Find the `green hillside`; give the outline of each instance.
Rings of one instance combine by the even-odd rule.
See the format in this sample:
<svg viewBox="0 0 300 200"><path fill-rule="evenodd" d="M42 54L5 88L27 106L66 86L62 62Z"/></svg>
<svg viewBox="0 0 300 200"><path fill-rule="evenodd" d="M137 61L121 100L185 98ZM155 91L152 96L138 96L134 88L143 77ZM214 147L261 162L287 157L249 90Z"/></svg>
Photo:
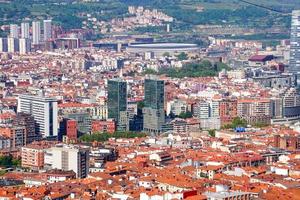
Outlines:
<svg viewBox="0 0 300 200"><path fill-rule="evenodd" d="M91 13L101 20L109 20L115 17L121 17L126 14L128 5L141 5L147 7L159 9L174 17L177 23L183 23L188 25L211 24L235 24L256 27L260 26L263 27L280 26L289 27L290 15L273 12L269 10L248 4L239 0L150 0L103 0L99 2L91 3L87 2L68 0L13 0L9 3L0 3L0 24L4 24L21 21L25 19L47 18L49 16L53 17L55 22L63 25L66 29L73 28L79 28L83 19L83 13ZM293 9L300 8L299 0L246 0L249 2L283 12L288 13Z"/></svg>

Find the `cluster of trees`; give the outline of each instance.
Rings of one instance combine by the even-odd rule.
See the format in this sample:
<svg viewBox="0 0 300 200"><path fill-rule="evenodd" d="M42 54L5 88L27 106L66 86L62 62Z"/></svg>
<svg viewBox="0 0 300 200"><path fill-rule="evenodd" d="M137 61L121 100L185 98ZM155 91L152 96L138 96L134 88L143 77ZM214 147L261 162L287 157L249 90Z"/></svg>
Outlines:
<svg viewBox="0 0 300 200"><path fill-rule="evenodd" d="M247 124L246 120L239 118L241 117L238 117L234 118L231 124L228 124L223 126L223 129L227 129L241 127L246 127L247 125Z"/></svg>
<svg viewBox="0 0 300 200"><path fill-rule="evenodd" d="M215 137L216 130L212 129L213 130L208 130L208 132L209 136L214 137Z"/></svg>
<svg viewBox="0 0 300 200"><path fill-rule="evenodd" d="M32 18L41 17L46 18L50 16L53 17L53 21L58 24L62 25L66 29L79 28L81 27L83 18L79 17L81 13L92 13L100 20L109 20L113 18L125 15L127 12L127 5L123 4L116 0L108 1L103 1L100 3L89 3L83 2L71 3L70 0L65 0L61 1L55 0L14 0L10 3L0 3L0 18L6 18L10 20L15 23L22 20L27 17Z"/></svg>
<svg viewBox="0 0 300 200"><path fill-rule="evenodd" d="M109 138L134 138L138 137L139 138L144 137L147 135L143 133L142 133L126 131L117 131L117 132L110 134L112 133L105 133L107 132L101 133L86 134L80 137L79 139L84 142L95 142L93 141L103 142L109 140Z"/></svg>
<svg viewBox="0 0 300 200"><path fill-rule="evenodd" d="M188 111L186 112L181 112L178 117L184 119L191 118L193 116L192 113L193 112Z"/></svg>
<svg viewBox="0 0 300 200"><path fill-rule="evenodd" d="M170 15L175 17L176 15L176 19L195 25L202 24L219 24L221 20L223 21L241 24L252 22L264 17L266 17L269 15L268 11L251 6L239 8L234 10L228 9L213 9L205 10L202 12L197 12L196 10L190 9L184 9L179 6L174 6L173 8L169 9L165 9L165 12Z"/></svg>
<svg viewBox="0 0 300 200"><path fill-rule="evenodd" d="M182 0L154 0L150 1L146 0L119 0L123 3L127 5L140 5L149 7L162 9L166 13L171 16L175 18L179 21L183 23L192 25L205 24L234 24L250 26L255 27L259 26L262 27L270 27L274 25L280 25L289 26L290 22L290 16L286 15L282 16L282 15L270 12L266 9L260 8L253 6L245 6L245 4L241 4L240 6L235 9L230 9L222 8L222 1L204 0L203 1L211 4L216 3L217 6L212 9L206 9L201 12L197 12L197 10L192 8L188 8L187 4L191 5L191 2ZM282 10L283 6L278 5L276 9ZM269 6L275 7L271 0ZM225 8L227 4L225 1Z"/></svg>
<svg viewBox="0 0 300 200"><path fill-rule="evenodd" d="M186 53L182 52L176 56L178 60L182 61L183 60L187 60L188 59L188 55Z"/></svg>
<svg viewBox="0 0 300 200"><path fill-rule="evenodd" d="M228 37L231 39L237 39L254 40L278 40L289 39L290 37L290 35L288 33L284 34L274 34L270 33L268 34L261 34L245 35L239 35Z"/></svg>
<svg viewBox="0 0 300 200"><path fill-rule="evenodd" d="M21 166L21 160L19 159L15 159L10 155L8 156L0 156L0 166L3 167L17 167Z"/></svg>
<svg viewBox="0 0 300 200"><path fill-rule="evenodd" d="M137 27L133 30L139 33L158 33L163 32L167 29L166 28L165 26L147 26L143 27Z"/></svg>
<svg viewBox="0 0 300 200"><path fill-rule="evenodd" d="M127 16L127 7L130 5L140 5L152 8L160 9L167 14L177 19L175 24L171 26L178 30L182 29L189 30L191 25L208 24L218 24L222 23L229 24L237 24L249 26L264 26L269 27L273 25L284 25L289 26L290 22L290 16L284 16L272 13L266 10L252 6L242 6L236 9L228 9L224 8L214 9L206 9L200 13L195 9L184 6L188 1L174 0L104 0L100 3L96 2L75 2L71 0L13 0L9 3L0 3L0 18L11 20L13 22L20 21L27 17L33 18L38 17L45 17L50 16L54 18L54 21L60 24L67 29L72 28L78 28L81 26L82 18L78 16L82 13L92 13L100 20L109 20L115 17ZM156 33L162 31L162 27L147 27L143 28L138 28L137 31L142 32L152 32ZM220 4L220 2L215 2L211 1L208 3L216 3ZM180 29L176 26L180 23Z"/></svg>
<svg viewBox="0 0 300 200"><path fill-rule="evenodd" d="M215 76L223 69L229 69L229 68L226 64L218 62L218 63L213 64L209 61L204 60L200 63L190 63L186 64L181 68L161 68L158 73L155 70L147 69L144 72L144 74L164 74L170 77L175 78L194 77L198 77Z"/></svg>

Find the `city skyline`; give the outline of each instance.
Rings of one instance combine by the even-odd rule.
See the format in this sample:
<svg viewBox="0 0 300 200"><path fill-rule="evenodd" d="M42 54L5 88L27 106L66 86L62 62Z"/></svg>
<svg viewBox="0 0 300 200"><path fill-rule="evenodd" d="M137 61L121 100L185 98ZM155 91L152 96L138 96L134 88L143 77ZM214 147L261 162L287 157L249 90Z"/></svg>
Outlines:
<svg viewBox="0 0 300 200"><path fill-rule="evenodd" d="M10 0L0 3L0 199L9 200L61 199L120 200L218 200L234 199L257 200L298 200L300 196L300 92L299 88L300 60L300 4L295 0L284 1L274 0L263 1L253 0L196 1L180 0L151 1L115 0L106 1L82 0L28 0L24 1Z"/></svg>

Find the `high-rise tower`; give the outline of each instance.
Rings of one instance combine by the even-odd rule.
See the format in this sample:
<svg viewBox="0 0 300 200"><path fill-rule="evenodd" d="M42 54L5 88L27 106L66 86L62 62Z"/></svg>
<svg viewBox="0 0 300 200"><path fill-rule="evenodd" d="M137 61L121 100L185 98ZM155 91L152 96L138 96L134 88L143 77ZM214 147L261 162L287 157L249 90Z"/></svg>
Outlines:
<svg viewBox="0 0 300 200"><path fill-rule="evenodd" d="M43 136L45 138L53 137L57 137L58 133L58 121L57 117L58 113L57 103L57 99L53 98L49 98L41 96L25 95L20 95L18 99L18 112L23 112L32 115L36 123L35 126L36 130L36 134Z"/></svg>
<svg viewBox="0 0 300 200"><path fill-rule="evenodd" d="M35 44L40 44L41 36L41 30L40 23L39 21L35 21L33 22L32 23L32 43Z"/></svg>
<svg viewBox="0 0 300 200"><path fill-rule="evenodd" d="M294 10L292 13L291 32L291 39L290 55L289 72L297 74L300 74L300 10Z"/></svg>
<svg viewBox="0 0 300 200"><path fill-rule="evenodd" d="M145 100L144 99L145 106L143 109L144 130L145 132L154 133L160 133L162 132L162 128L165 123L164 101L164 81L153 77L149 78L145 78L144 90L144 94Z"/></svg>
<svg viewBox="0 0 300 200"><path fill-rule="evenodd" d="M126 127L127 121L126 117L127 105L127 84L126 82L119 79L111 79L113 80L108 80L108 118L112 118L116 120L118 127L118 129L125 129Z"/></svg>
<svg viewBox="0 0 300 200"><path fill-rule="evenodd" d="M52 38L52 21L50 20L44 20L43 23L44 36L44 40L45 42L50 39Z"/></svg>
<svg viewBox="0 0 300 200"><path fill-rule="evenodd" d="M30 37L30 33L29 32L30 26L28 22L25 22L21 23L21 38L24 38L29 39Z"/></svg>

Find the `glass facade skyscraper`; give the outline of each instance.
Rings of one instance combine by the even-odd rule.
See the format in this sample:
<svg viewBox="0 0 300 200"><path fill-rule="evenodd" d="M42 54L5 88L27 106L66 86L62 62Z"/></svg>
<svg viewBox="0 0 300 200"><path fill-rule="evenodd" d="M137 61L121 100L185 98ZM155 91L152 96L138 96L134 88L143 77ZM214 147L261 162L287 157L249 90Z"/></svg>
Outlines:
<svg viewBox="0 0 300 200"><path fill-rule="evenodd" d="M289 72L297 74L300 74L300 10L295 10L292 12L291 31L291 39L290 43L291 47L290 48L290 55Z"/></svg>
<svg viewBox="0 0 300 200"><path fill-rule="evenodd" d="M164 108L164 81L162 80L149 79L145 79L145 93L144 91L145 99L145 107L148 107L154 109L159 109Z"/></svg>
<svg viewBox="0 0 300 200"><path fill-rule="evenodd" d="M113 80L108 80L108 118L112 118L116 120L117 124L120 120L122 111L123 112L126 112L127 106L127 84L126 82L119 79L111 79Z"/></svg>
<svg viewBox="0 0 300 200"><path fill-rule="evenodd" d="M145 106L143 109L143 123L144 129L143 127L144 132L152 133L157 134L162 132L162 128L165 123L164 99L164 82L163 80L159 80L155 78L146 78L145 81L144 88Z"/></svg>

